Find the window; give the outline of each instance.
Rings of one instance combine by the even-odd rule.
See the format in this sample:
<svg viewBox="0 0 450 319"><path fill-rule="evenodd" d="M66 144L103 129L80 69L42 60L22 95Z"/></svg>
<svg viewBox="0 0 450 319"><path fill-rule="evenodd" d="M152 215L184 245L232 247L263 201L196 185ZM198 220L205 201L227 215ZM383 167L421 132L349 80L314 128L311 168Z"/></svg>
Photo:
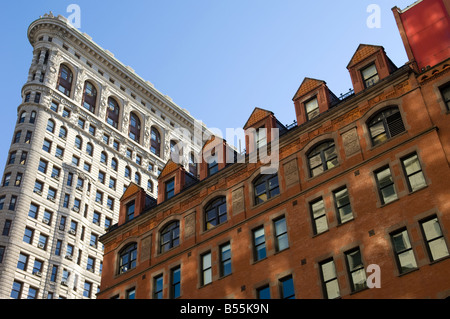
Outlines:
<svg viewBox="0 0 450 319"><path fill-rule="evenodd" d="M422 221L420 223L423 235L426 245L429 256L431 261L435 261L445 257L449 256L448 248L440 225L437 217L434 216L430 218Z"/></svg>
<svg viewBox="0 0 450 319"><path fill-rule="evenodd" d="M152 127L151 130L151 140L150 151L157 156L160 156L161 146L161 137L159 131L154 127Z"/></svg>
<svg viewBox="0 0 450 319"><path fill-rule="evenodd" d="M31 245L33 240L34 232L34 230L30 228L26 227L25 230L23 238L23 242L27 243Z"/></svg>
<svg viewBox="0 0 450 319"><path fill-rule="evenodd" d="M16 151L12 151L14 152L11 152L9 157L7 165L11 165L15 163L16 156L17 152Z"/></svg>
<svg viewBox="0 0 450 319"><path fill-rule="evenodd" d="M100 161L101 163L106 165L107 164L108 156L106 152L102 152L101 155Z"/></svg>
<svg viewBox="0 0 450 319"><path fill-rule="evenodd" d="M334 260L330 259L325 261L324 261L319 264L322 283L325 299L335 299L340 297L340 292Z"/></svg>
<svg viewBox="0 0 450 319"><path fill-rule="evenodd" d="M45 139L43 144L43 148L42 149L47 152L49 153L51 152L51 148L52 142L49 141Z"/></svg>
<svg viewBox="0 0 450 319"><path fill-rule="evenodd" d="M36 180L35 183L34 189L34 193L41 194L42 194L43 189L44 185L42 182Z"/></svg>
<svg viewBox="0 0 450 319"><path fill-rule="evenodd" d="M16 132L15 136L14 134L13 144L18 143L20 142L21 134L23 132L19 131L17 132Z"/></svg>
<svg viewBox="0 0 450 319"><path fill-rule="evenodd" d="M180 236L179 221L174 221L161 230L160 239L160 253L163 253L173 248L178 246L180 242Z"/></svg>
<svg viewBox="0 0 450 319"><path fill-rule="evenodd" d="M27 160L27 157L28 153L24 151L22 151L20 159L20 165L25 165Z"/></svg>
<svg viewBox="0 0 450 319"><path fill-rule="evenodd" d="M407 178L407 182L410 192L413 192L427 186L423 172L417 154L414 154L402 159L402 164L404 172Z"/></svg>
<svg viewBox="0 0 450 319"><path fill-rule="evenodd" d="M15 210L15 206L17 202L17 196L11 196L9 207L9 210L13 211Z"/></svg>
<svg viewBox="0 0 450 319"><path fill-rule="evenodd" d="M69 97L70 96L73 78L73 74L72 73L68 67L64 65L60 65L60 70L58 82L57 89L62 93Z"/></svg>
<svg viewBox="0 0 450 319"><path fill-rule="evenodd" d="M306 119L309 121L319 116L320 114L318 101L317 97L315 97L310 100L304 103L306 115Z"/></svg>
<svg viewBox="0 0 450 319"><path fill-rule="evenodd" d="M327 141L320 144L307 153L308 160L310 177L316 176L328 170L333 168L338 165L337 151L335 145L334 141Z"/></svg>
<svg viewBox="0 0 450 319"><path fill-rule="evenodd" d="M114 198L108 196L107 201L107 208L111 210L114 210Z"/></svg>
<svg viewBox="0 0 450 319"><path fill-rule="evenodd" d="M447 83L446 85L441 88L440 87L440 91L442 95L443 100L446 106L447 110L450 110L450 83Z"/></svg>
<svg viewBox="0 0 450 319"><path fill-rule="evenodd" d="M126 178L130 179L131 177L131 171L130 167L126 166L125 168L124 175Z"/></svg>
<svg viewBox="0 0 450 319"><path fill-rule="evenodd" d="M30 206L28 214L28 216L34 219L37 219L39 208L39 206L33 203L31 203Z"/></svg>
<svg viewBox="0 0 450 319"><path fill-rule="evenodd" d="M128 203L126 207L126 221L129 221L133 219L134 218L135 208L135 201L131 201L133 202Z"/></svg>
<svg viewBox="0 0 450 319"><path fill-rule="evenodd" d="M87 281L85 281L84 286L83 292L83 296L87 298L91 298L92 287L92 283L91 283Z"/></svg>
<svg viewBox="0 0 450 319"><path fill-rule="evenodd" d="M90 156L94 155L93 154L93 145L91 143L87 143L86 146L86 153Z"/></svg>
<svg viewBox="0 0 450 319"><path fill-rule="evenodd" d="M405 131L405 127L399 110L397 107L390 107L374 115L368 122L368 126L373 147L383 143L389 139L398 135Z"/></svg>
<svg viewBox="0 0 450 319"><path fill-rule="evenodd" d="M287 232L287 228L285 216L274 221L275 237L275 247L277 252L284 250L288 248L289 248L289 244Z"/></svg>
<svg viewBox="0 0 450 319"><path fill-rule="evenodd" d="M4 206L6 196L1 196L0 199L0 210L2 210Z"/></svg>
<svg viewBox="0 0 450 319"><path fill-rule="evenodd" d="M254 260L257 261L266 258L266 247L265 238L264 227L262 226L252 231L254 232L253 233L253 237L254 253Z"/></svg>
<svg viewBox="0 0 450 319"><path fill-rule="evenodd" d="M223 277L228 275L232 273L231 260L231 246L230 242L220 246L220 276Z"/></svg>
<svg viewBox="0 0 450 319"><path fill-rule="evenodd" d="M205 211L205 230L208 230L227 221L227 208L226 197L221 197L214 200L206 206Z"/></svg>
<svg viewBox="0 0 450 319"><path fill-rule="evenodd" d="M406 229L403 229L391 234L391 239L395 255L395 257L398 267L400 273L404 273L417 268L417 265L413 250L409 238L408 233Z"/></svg>
<svg viewBox="0 0 450 319"><path fill-rule="evenodd" d="M40 103L41 95L41 93L35 93L34 103Z"/></svg>
<svg viewBox="0 0 450 319"><path fill-rule="evenodd" d="M333 192L336 211L337 211L337 215L339 224L342 224L348 221L353 219L353 215L349 197L349 195L347 187L345 187L340 189Z"/></svg>
<svg viewBox="0 0 450 319"><path fill-rule="evenodd" d="M189 159L189 171L192 175L197 176L197 166L195 157L194 153L191 153ZM151 171L154 169L152 168L151 170L149 169Z"/></svg>
<svg viewBox="0 0 450 319"><path fill-rule="evenodd" d="M3 184L4 187L9 186L9 184L11 177L11 173L7 173L4 175Z"/></svg>
<svg viewBox="0 0 450 319"><path fill-rule="evenodd" d="M310 210L313 222L313 230L315 235L320 234L328 230L328 225L327 221L326 212L323 199L321 198L311 203L310 204Z"/></svg>
<svg viewBox="0 0 450 319"><path fill-rule="evenodd" d="M258 299L271 299L270 290L270 286L268 285L264 285L266 286L261 287L256 290L257 298Z"/></svg>
<svg viewBox="0 0 450 319"><path fill-rule="evenodd" d="M347 266L352 292L355 292L363 289L367 287L366 284L366 277L365 268L362 259L361 253L359 247L353 250L345 253Z"/></svg>
<svg viewBox="0 0 450 319"><path fill-rule="evenodd" d="M25 138L24 143L29 144L31 143L32 133L31 131L27 131Z"/></svg>
<svg viewBox="0 0 450 319"><path fill-rule="evenodd" d="M3 226L2 236L9 236L12 223L12 221L10 220L5 220L4 227Z"/></svg>
<svg viewBox="0 0 450 319"><path fill-rule="evenodd" d="M65 140L67 137L67 128L66 128L62 126L61 125L59 133L59 137Z"/></svg>
<svg viewBox="0 0 450 319"><path fill-rule="evenodd" d="M19 123L24 123L25 121L25 117L26 119L27 114L26 112L22 112L20 116L19 121L18 123L21 124Z"/></svg>
<svg viewBox="0 0 450 319"><path fill-rule="evenodd" d="M22 253L20 253L19 258L17 265L17 268L21 270L25 271L27 270L28 258L29 256Z"/></svg>
<svg viewBox="0 0 450 319"><path fill-rule="evenodd" d="M116 158L113 158L111 161L111 168L115 171L119 170L118 169L118 162Z"/></svg>
<svg viewBox="0 0 450 319"><path fill-rule="evenodd" d="M23 175L22 173L17 173L16 175L16 179L14 185L14 186L19 187L20 187Z"/></svg>
<svg viewBox="0 0 450 319"><path fill-rule="evenodd" d="M96 202L100 204L103 204L103 192L97 190L96 195Z"/></svg>
<svg viewBox="0 0 450 319"><path fill-rule="evenodd" d="M212 269L211 256L211 252L207 252L201 256L201 275L202 273L201 279L201 283L203 286L208 284L212 282Z"/></svg>
<svg viewBox="0 0 450 319"><path fill-rule="evenodd" d="M135 183L139 186L141 183L141 176L137 171L135 174Z"/></svg>
<svg viewBox="0 0 450 319"><path fill-rule="evenodd" d="M141 122L138 116L133 112L132 113L131 111L130 116L129 136L132 140L133 140L138 143L140 143L141 129Z"/></svg>
<svg viewBox="0 0 450 319"><path fill-rule="evenodd" d="M53 120L49 119L47 124L47 128L46 128L50 133L54 133L55 126L55 122Z"/></svg>
<svg viewBox="0 0 450 319"><path fill-rule="evenodd" d="M55 153L55 157L60 158L58 159L63 160L64 156L64 149L59 146L57 146Z"/></svg>
<svg viewBox="0 0 450 319"><path fill-rule="evenodd" d="M264 202L280 193L279 187L278 174L272 175L260 175L253 183L255 195L255 203L256 205Z"/></svg>
<svg viewBox="0 0 450 319"><path fill-rule="evenodd" d="M32 124L34 124L36 119L36 111L32 111L30 117L29 123Z"/></svg>
<svg viewBox="0 0 450 319"><path fill-rule="evenodd" d="M280 280L281 296L282 299L295 299L295 293L293 280L292 276L288 276Z"/></svg>
<svg viewBox="0 0 450 319"><path fill-rule="evenodd" d="M91 112L95 114L96 103L97 95L97 91L93 84L90 82L86 81L85 83L82 104L84 108Z"/></svg>
<svg viewBox="0 0 450 319"><path fill-rule="evenodd" d="M22 283L15 281L14 280L11 292L10 297L14 299L21 299L21 297L23 285Z"/></svg>
<svg viewBox="0 0 450 319"><path fill-rule="evenodd" d="M108 104L106 120L107 123L117 129L118 129L119 115L120 109L118 103L115 99L110 97L108 100Z"/></svg>
<svg viewBox="0 0 450 319"><path fill-rule="evenodd" d="M137 245L136 243L132 243L127 246L123 249L122 250L119 255L119 274L125 273L126 272L136 267L137 253Z"/></svg>
<svg viewBox="0 0 450 319"><path fill-rule="evenodd" d="M126 292L126 299L135 299L135 288L132 288L128 290Z"/></svg>
<svg viewBox="0 0 450 319"><path fill-rule="evenodd" d="M387 166L375 172L376 180L379 194L382 204L387 204L397 199L398 198L396 192L395 187L390 168Z"/></svg>
<svg viewBox="0 0 450 319"><path fill-rule="evenodd" d="M76 136L75 141L75 146L76 148L81 150L82 148L82 138L80 136Z"/></svg>
<svg viewBox="0 0 450 319"><path fill-rule="evenodd" d="M366 88L370 87L377 83L379 80L379 76L375 64L372 64L367 67L361 70L362 77Z"/></svg>
<svg viewBox="0 0 450 319"><path fill-rule="evenodd" d="M55 112L58 112L59 104L57 102L53 101L51 103L50 109Z"/></svg>
<svg viewBox="0 0 450 319"><path fill-rule="evenodd" d="M69 109L65 108L64 107L62 114L63 117L66 118L70 118L71 113Z"/></svg>
<svg viewBox="0 0 450 319"><path fill-rule="evenodd" d="M173 197L175 193L175 183L174 179L172 179L165 183L165 199L167 200Z"/></svg>
<svg viewBox="0 0 450 319"><path fill-rule="evenodd" d="M181 296L181 270L180 266L174 267L176 268L171 269L171 283L170 294L170 298L175 299Z"/></svg>
<svg viewBox="0 0 450 319"><path fill-rule="evenodd" d="M153 288L153 299L163 299L163 275L158 275L160 276L155 277L153 283L154 281Z"/></svg>

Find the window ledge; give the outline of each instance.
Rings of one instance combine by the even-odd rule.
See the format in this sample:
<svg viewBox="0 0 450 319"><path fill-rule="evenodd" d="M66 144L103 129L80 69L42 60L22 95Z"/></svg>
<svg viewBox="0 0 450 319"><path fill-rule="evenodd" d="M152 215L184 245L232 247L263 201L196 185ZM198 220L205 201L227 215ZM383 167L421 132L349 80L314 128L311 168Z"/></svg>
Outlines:
<svg viewBox="0 0 450 319"><path fill-rule="evenodd" d="M407 271L403 273L399 273L398 276L399 277L405 276L411 273L418 271L420 268L418 267Z"/></svg>
<svg viewBox="0 0 450 319"><path fill-rule="evenodd" d="M430 266L438 263L445 260L450 259L450 254L437 260L431 261L429 264Z"/></svg>

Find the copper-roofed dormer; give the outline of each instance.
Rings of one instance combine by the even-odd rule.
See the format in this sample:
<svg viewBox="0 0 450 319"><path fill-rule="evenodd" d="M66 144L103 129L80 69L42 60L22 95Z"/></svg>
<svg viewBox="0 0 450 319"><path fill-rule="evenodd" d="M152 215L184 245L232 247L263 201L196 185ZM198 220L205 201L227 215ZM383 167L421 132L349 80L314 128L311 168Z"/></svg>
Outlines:
<svg viewBox="0 0 450 319"><path fill-rule="evenodd" d="M213 135L210 139L205 142L202 149L202 157L200 165L200 181L208 177L213 175L223 168L229 163L233 163L235 158L236 152L233 148L231 148L223 138Z"/></svg>
<svg viewBox="0 0 450 319"><path fill-rule="evenodd" d="M329 89L324 81L311 78L305 78L295 95L293 99L294 102L298 126L317 117L328 110L334 103L338 102L338 98Z"/></svg>
<svg viewBox="0 0 450 319"><path fill-rule="evenodd" d="M374 45L360 44L347 67L350 73L351 78L355 94L356 94L376 84L380 81L387 77L398 68L393 63L387 56L383 47Z"/></svg>
<svg viewBox="0 0 450 319"><path fill-rule="evenodd" d="M158 204L170 199L182 191L186 187L197 181L196 177L191 174L187 172L182 164L178 164L171 160L169 160L166 164L164 168L158 178Z"/></svg>

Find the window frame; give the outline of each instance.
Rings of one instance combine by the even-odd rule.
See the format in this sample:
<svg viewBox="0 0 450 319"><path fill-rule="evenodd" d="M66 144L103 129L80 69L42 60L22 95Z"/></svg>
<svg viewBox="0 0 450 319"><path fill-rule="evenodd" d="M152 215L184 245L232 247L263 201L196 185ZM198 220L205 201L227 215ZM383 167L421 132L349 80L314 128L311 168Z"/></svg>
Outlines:
<svg viewBox="0 0 450 319"><path fill-rule="evenodd" d="M178 247L180 245L181 233L180 226L180 222L179 220L175 220L171 222L170 222L163 227L159 233L159 253L162 254L167 252L174 248ZM170 239L166 240L165 237L166 235L170 236Z"/></svg>
<svg viewBox="0 0 450 319"><path fill-rule="evenodd" d="M430 262L434 263L447 258L450 256L449 246L445 237L444 232L443 234L441 223L437 215L433 215L419 221L421 231L423 239L424 239L424 243ZM430 247L430 242L435 241L440 239L442 238L443 239L443 243L444 243L447 249L447 255L436 259L434 258L432 250ZM441 235L433 238L431 239L428 238L424 227L424 224L432 221L435 220L439 226L440 231Z"/></svg>
<svg viewBox="0 0 450 319"><path fill-rule="evenodd" d="M417 263L417 261L408 231L406 227L405 227L390 233L390 238L392 246L392 250L395 257L397 268L400 274L404 274L414 270L418 268ZM410 252L411 252L414 260L415 265L413 268L404 270L405 266L402 266L402 262L399 256L403 254ZM406 237L408 241L409 247L406 248L400 251L398 251L396 246L394 237L400 235L404 235L402 234L406 233Z"/></svg>
<svg viewBox="0 0 450 319"><path fill-rule="evenodd" d="M313 178L322 174L338 166L339 164L339 159L337 145L333 139L327 139L316 144L306 153L308 168L309 177ZM319 156L321 161L320 164L313 167L311 162L312 158L316 157ZM331 157L326 156L326 152L334 147L334 150L331 155ZM323 171L314 174L314 170L321 167ZM334 160L337 163L331 167L328 167L330 162L332 165Z"/></svg>
<svg viewBox="0 0 450 319"><path fill-rule="evenodd" d="M267 174L261 174L252 182L253 190L254 206L262 204L279 195L281 192L279 180L278 173L276 173L271 175ZM263 184L265 185L264 192L257 193L257 188ZM270 182L276 177L277 181L276 186L270 188ZM266 195L265 201L260 198L262 195ZM274 195L271 193L275 191Z"/></svg>
<svg viewBox="0 0 450 319"><path fill-rule="evenodd" d="M138 246L136 242L133 242L128 244L119 251L118 257L118 275L123 274L128 272L131 270L135 269L137 266ZM126 262L122 259L127 258Z"/></svg>
<svg viewBox="0 0 450 319"><path fill-rule="evenodd" d="M423 169L419 155L415 152L401 158L401 163L406 182L410 193L412 193L420 190L428 186ZM405 161L415 157L418 165L420 169L410 174L409 175L406 168ZM413 189L411 182L411 177L417 175L421 173L424 184L424 185L421 186Z"/></svg>
<svg viewBox="0 0 450 319"><path fill-rule="evenodd" d="M220 196L215 198L208 202L204 209L204 231L212 229L228 221L228 210L226 196ZM220 209L225 206L225 212L221 212ZM212 219L208 214L212 212L213 214ZM225 215L225 220L222 219Z"/></svg>
<svg viewBox="0 0 450 319"><path fill-rule="evenodd" d="M394 179L390 165L386 165L374 171L374 175L376 183L377 190L381 205L386 205L396 201L397 199L398 201L398 195ZM378 174L387 170L389 170L391 181L392 182L387 185L382 186L379 179ZM382 191L392 185L395 195L396 198L391 200L388 202L386 202L385 198Z"/></svg>
<svg viewBox="0 0 450 319"><path fill-rule="evenodd" d="M366 124L370 140L373 147L384 144L393 138L401 134L407 130L399 106L392 105L384 108L371 115ZM374 136L373 137L372 128L379 124L381 123L385 131ZM377 142L376 138L385 135L385 139L378 141ZM392 112L391 115L387 113Z"/></svg>

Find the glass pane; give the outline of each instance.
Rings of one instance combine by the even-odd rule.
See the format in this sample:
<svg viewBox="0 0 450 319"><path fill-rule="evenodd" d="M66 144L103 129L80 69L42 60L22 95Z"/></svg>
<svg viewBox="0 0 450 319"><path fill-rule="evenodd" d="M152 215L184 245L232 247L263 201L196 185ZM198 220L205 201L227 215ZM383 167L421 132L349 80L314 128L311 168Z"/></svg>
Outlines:
<svg viewBox="0 0 450 319"><path fill-rule="evenodd" d="M278 237L278 250L281 251L288 248L289 246L287 233L284 234Z"/></svg>
<svg viewBox="0 0 450 319"><path fill-rule="evenodd" d="M316 176L324 172L324 168L321 166L318 167L313 169L311 173L312 173L312 176Z"/></svg>
<svg viewBox="0 0 450 319"><path fill-rule="evenodd" d="M377 70L375 65L373 63L372 65L368 67L363 70L362 71L363 79L365 80L377 74Z"/></svg>
<svg viewBox="0 0 450 319"><path fill-rule="evenodd" d="M373 124L369 127L371 136L374 137L375 137L385 132L385 128L382 121L381 121L374 124Z"/></svg>
<svg viewBox="0 0 450 319"><path fill-rule="evenodd" d="M416 172L421 170L421 168L417 155L415 155L411 157L404 160L403 162L406 172L408 176L411 175Z"/></svg>
<svg viewBox="0 0 450 319"><path fill-rule="evenodd" d="M332 147L324 151L326 161L327 160L331 159L337 156L336 150L335 146L332 146Z"/></svg>
<svg viewBox="0 0 450 319"><path fill-rule="evenodd" d="M328 226L326 216L324 216L316 220L316 230L317 234L319 234L327 230L328 230Z"/></svg>
<svg viewBox="0 0 450 319"><path fill-rule="evenodd" d="M268 299L272 298L270 296L270 287L267 287L263 288L259 290L258 291L258 298L261 299Z"/></svg>
<svg viewBox="0 0 450 319"><path fill-rule="evenodd" d="M337 277L334 262L332 261L326 263L321 265L322 270L323 278L325 282L335 278Z"/></svg>
<svg viewBox="0 0 450 319"><path fill-rule="evenodd" d="M308 101L310 102L305 103L306 112L309 113L314 110L317 109L318 109L319 105L318 107L318 102L317 98L313 98L315 99Z"/></svg>
<svg viewBox="0 0 450 319"><path fill-rule="evenodd" d="M347 253L348 266L349 264L350 271L352 271L360 267L363 267L363 264L361 259L361 255L359 250L356 251L348 254Z"/></svg>
<svg viewBox="0 0 450 319"><path fill-rule="evenodd" d="M440 237L442 236L442 232L438 221L437 218L432 219L422 224L425 234L427 240L429 241L438 237Z"/></svg>
<svg viewBox="0 0 450 319"><path fill-rule="evenodd" d="M287 232L286 221L284 218L283 219L277 220L275 223L275 230L276 234L281 234Z"/></svg>
<svg viewBox="0 0 450 319"><path fill-rule="evenodd" d="M258 245L264 242L265 242L264 230L262 227L254 232L255 244L256 245Z"/></svg>
<svg viewBox="0 0 450 319"><path fill-rule="evenodd" d="M437 260L441 258L445 257L449 255L449 252L447 246L443 237L429 243L429 245L433 260Z"/></svg>
<svg viewBox="0 0 450 319"><path fill-rule="evenodd" d="M322 165L322 160L320 154L318 154L309 158L310 167L313 168L317 167Z"/></svg>
<svg viewBox="0 0 450 319"><path fill-rule="evenodd" d="M364 269L361 269L352 273L352 278L355 292L357 290L358 290L362 289L366 287L366 274Z"/></svg>
<svg viewBox="0 0 450 319"><path fill-rule="evenodd" d="M312 204L311 205L311 209L313 213L314 218L318 217L326 213L325 212L324 202L325 201L321 200L316 202Z"/></svg>
<svg viewBox="0 0 450 319"><path fill-rule="evenodd" d="M202 257L202 263L203 269L206 269L211 267L211 254L207 254Z"/></svg>
<svg viewBox="0 0 450 319"><path fill-rule="evenodd" d="M347 189L346 188L342 190L335 193L336 202L338 207L341 207L345 205L349 204L349 198Z"/></svg>
<svg viewBox="0 0 450 319"><path fill-rule="evenodd" d="M404 231L401 233L393 236L394 247L396 252L398 253L408 249L411 248L411 247L407 232L405 231Z"/></svg>
<svg viewBox="0 0 450 319"><path fill-rule="evenodd" d="M350 204L339 209L340 218L340 222L343 223L348 221L352 219L353 219L353 217L352 210Z"/></svg>
<svg viewBox="0 0 450 319"><path fill-rule="evenodd" d="M279 186L278 176L274 176L276 177L272 177L269 181L269 188L272 189Z"/></svg>
<svg viewBox="0 0 450 319"><path fill-rule="evenodd" d="M377 173L377 177L380 187L382 188L388 185L393 183L393 182L390 169L388 168L384 169L384 170Z"/></svg>
<svg viewBox="0 0 450 319"><path fill-rule="evenodd" d="M262 259L266 257L266 253L265 244L263 244L257 247L257 249L256 254L257 252L257 260L258 260Z"/></svg>
<svg viewBox="0 0 450 319"><path fill-rule="evenodd" d="M293 279L291 278L288 279L282 282L283 296L283 298L287 298L291 299L295 298L295 294L294 290Z"/></svg>
<svg viewBox="0 0 450 319"><path fill-rule="evenodd" d="M395 190L394 185L389 186L381 190L382 195L384 203L386 204L391 202L397 199L398 198L396 193Z"/></svg>
<svg viewBox="0 0 450 319"><path fill-rule="evenodd" d="M203 272L203 284L205 285L211 282L212 282L212 271L213 270L209 269Z"/></svg>
<svg viewBox="0 0 450 319"><path fill-rule="evenodd" d="M410 250L398 255L398 256L401 268L401 271L404 272L417 268L417 266L413 251L411 250Z"/></svg>
<svg viewBox="0 0 450 319"><path fill-rule="evenodd" d="M222 260L226 260L231 258L231 254L230 245L228 244L224 246L223 246L221 250L222 254Z"/></svg>
<svg viewBox="0 0 450 319"><path fill-rule="evenodd" d="M263 193L265 193L266 189L266 186L264 182L263 184L257 185L255 188L255 193L257 196Z"/></svg>
<svg viewBox="0 0 450 319"><path fill-rule="evenodd" d="M327 295L328 299L332 299L339 298L340 296L340 294L338 282L337 280L333 280L333 281L326 283L326 287Z"/></svg>
<svg viewBox="0 0 450 319"><path fill-rule="evenodd" d="M410 187L411 185L411 191L415 191L420 189L426 186L427 185L423 174L422 171L419 172L409 177Z"/></svg>

